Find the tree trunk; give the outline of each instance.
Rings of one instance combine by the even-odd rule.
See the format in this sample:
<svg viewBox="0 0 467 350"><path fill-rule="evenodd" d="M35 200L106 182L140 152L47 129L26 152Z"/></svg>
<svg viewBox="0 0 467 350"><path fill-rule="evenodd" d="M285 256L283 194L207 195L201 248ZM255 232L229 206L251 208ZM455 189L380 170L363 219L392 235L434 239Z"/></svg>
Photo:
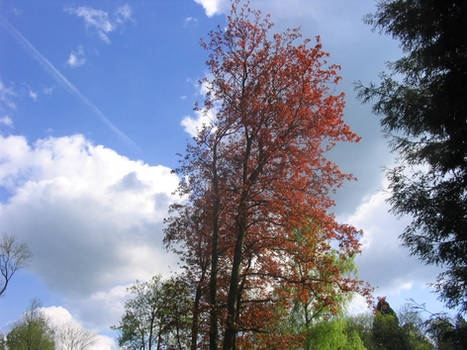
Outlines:
<svg viewBox="0 0 467 350"><path fill-rule="evenodd" d="M239 276L242 257L242 252L245 233L245 228L244 219L243 219L239 226L239 232L236 243L234 253L234 258L232 267L232 271L227 303L227 318L223 349L224 350L234 350L235 346L235 340L237 331L235 323L238 307L237 302L239 299L238 292L239 294Z"/></svg>
<svg viewBox="0 0 467 350"><path fill-rule="evenodd" d="M220 208L219 191L217 168L217 142L213 148L213 180L214 196L215 200L213 210L213 227L212 238L211 261L211 272L209 286L210 317L209 346L209 350L217 350L218 323L217 306L217 282L218 258L218 243L219 221L219 212Z"/></svg>
<svg viewBox="0 0 467 350"><path fill-rule="evenodd" d="M200 282L196 288L195 297L193 308L193 317L191 333L191 345L190 349L192 350L196 350L197 349L197 345L199 328L199 306L201 295L201 287Z"/></svg>

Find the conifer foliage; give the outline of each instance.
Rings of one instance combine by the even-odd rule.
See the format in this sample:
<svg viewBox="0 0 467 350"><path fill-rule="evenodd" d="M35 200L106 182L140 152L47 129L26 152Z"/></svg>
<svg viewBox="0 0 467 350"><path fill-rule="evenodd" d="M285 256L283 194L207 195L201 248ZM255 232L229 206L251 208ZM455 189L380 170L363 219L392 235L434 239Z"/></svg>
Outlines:
<svg viewBox="0 0 467 350"><path fill-rule="evenodd" d="M360 84L358 89L363 102L373 101L373 111L382 116L381 125L390 137L393 148L400 156L400 165L389 171L388 175L393 195L390 200L394 213L411 215L412 221L401 235L405 245L426 263L439 265L445 268L445 272L440 274L436 286L447 305L465 313L467 309L467 141L467 37L464 32L467 25L467 2L463 0L387 0L379 2L376 13L367 17L367 22L374 28L391 35L400 41L406 55L389 65L390 74L382 74L380 82L365 87Z"/></svg>
<svg viewBox="0 0 467 350"><path fill-rule="evenodd" d="M191 347L232 350L238 348L286 348L303 342L303 337L275 332L274 324L289 311L297 297L317 308L326 308L333 313L339 309L334 295L356 291L364 294L369 292L363 282L348 277L340 267L346 259L351 259L359 250L360 232L351 226L337 223L327 210L334 204L329 194L352 176L341 172L324 154L339 141L358 142L359 137L343 122L344 94L333 94L335 84L341 79L338 74L339 66L326 63L328 55L323 49L318 36L313 46L310 39L302 39L299 29L289 29L282 33L274 33L270 18L249 7L249 2L235 0L226 27L211 31L209 40L202 44L209 54L207 63L210 75L203 82L208 88L206 102L200 111L214 110L216 118L200 132L189 146L177 172L183 180L179 191L187 198L185 203L172 207L172 215L167 221L165 243L183 257L191 284L200 295L193 308L197 334L193 334Z"/></svg>

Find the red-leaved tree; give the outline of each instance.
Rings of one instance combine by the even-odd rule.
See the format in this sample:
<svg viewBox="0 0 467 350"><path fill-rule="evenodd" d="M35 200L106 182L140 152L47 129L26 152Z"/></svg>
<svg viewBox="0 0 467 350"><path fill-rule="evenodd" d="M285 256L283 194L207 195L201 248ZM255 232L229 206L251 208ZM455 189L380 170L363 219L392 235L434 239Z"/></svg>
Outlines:
<svg viewBox="0 0 467 350"><path fill-rule="evenodd" d="M337 65L329 65L318 36L313 46L310 39L301 40L299 29L290 29L281 34L273 33L270 18L249 8L249 3L235 0L226 27L211 32L209 41L202 44L209 53L208 65L210 74L204 81L208 91L203 111L214 109L216 118L200 132L189 147L178 173L183 180L179 191L187 197L186 202L169 221L167 242L185 246L185 256L204 255L198 262L210 260L204 298L209 315L208 326L203 335L211 350L217 349L221 343L224 350L232 350L236 348L287 348L299 344L303 337L274 332L274 324L286 314L292 300L298 298L333 312L338 310L336 295L353 292L368 293L368 288L360 281L348 277L338 265L358 253L360 232L350 226L337 223L328 210L334 204L329 194L352 176L341 172L325 155L339 141L358 142L358 138L343 121L344 93L333 95L331 89L340 79ZM195 229L189 219L194 213L199 226ZM202 249L194 249L195 242L204 242ZM176 222L185 222L184 226L177 226Z"/></svg>

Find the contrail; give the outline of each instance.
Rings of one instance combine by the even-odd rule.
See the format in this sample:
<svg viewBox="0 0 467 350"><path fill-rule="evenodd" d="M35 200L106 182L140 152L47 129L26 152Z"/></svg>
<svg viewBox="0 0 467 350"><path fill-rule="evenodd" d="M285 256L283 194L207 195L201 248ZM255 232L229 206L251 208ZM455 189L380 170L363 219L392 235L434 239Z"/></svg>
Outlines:
<svg viewBox="0 0 467 350"><path fill-rule="evenodd" d="M94 104L75 87L55 66L32 45L16 28L0 15L0 22L7 31L31 54L33 58L37 60L44 69L49 74L60 84L73 95L77 97L83 103L89 107L99 118L105 125L128 145L137 153L141 152L140 148L136 144L136 143L110 121L98 107Z"/></svg>

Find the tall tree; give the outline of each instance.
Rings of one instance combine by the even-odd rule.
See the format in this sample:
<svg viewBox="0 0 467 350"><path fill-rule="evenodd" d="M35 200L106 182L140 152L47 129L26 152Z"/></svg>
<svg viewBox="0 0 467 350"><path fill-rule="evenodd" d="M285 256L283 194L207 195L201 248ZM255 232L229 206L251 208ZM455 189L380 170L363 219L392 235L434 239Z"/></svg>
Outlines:
<svg viewBox="0 0 467 350"><path fill-rule="evenodd" d="M171 216L165 220L166 224L164 242L167 248L179 255L182 263L183 275L185 280L184 284L190 288L193 296L193 300L191 314L191 339L190 350L197 350L206 339L199 339L199 335L205 330L206 326L205 322L206 316L206 312L209 311L211 318L217 318L216 313L207 307L209 297L206 294L208 288L211 262L210 255L210 245L209 235L210 231L207 224L209 216L199 204L195 206L175 204L171 206L170 211ZM186 189L181 189L184 187L183 182L179 191L186 193ZM210 304L215 304L216 299ZM195 195L189 196L193 199Z"/></svg>
<svg viewBox="0 0 467 350"><path fill-rule="evenodd" d="M9 282L17 271L25 266L30 259L32 255L26 244L22 243L18 243L13 235L6 234L2 234L0 241L0 272L1 276L0 287L0 296L4 294Z"/></svg>
<svg viewBox="0 0 467 350"><path fill-rule="evenodd" d="M205 251L210 257L208 300L210 312L210 350L218 349L218 341L223 333L222 345L225 350L251 346L251 341L260 337L271 343L281 341L280 334L265 334L267 328L275 322L277 304L293 299L286 294L299 289L305 295L327 290L328 296L339 291L364 290L360 282L343 275L328 253L335 247L339 247L341 260L349 259L358 252L359 231L347 225L338 224L327 211L334 203L328 194L352 176L341 172L336 165L325 158L325 153L339 141L354 142L360 140L343 121L344 94L331 95L331 86L339 81L338 66L327 64L319 39L311 47L309 38L299 42L301 36L298 29L290 29L281 34L273 33L270 19L249 8L249 1L235 0L226 27L210 32L210 41L202 43L209 53L208 64L210 75L204 82L209 89L203 110L215 109L216 119L201 132L190 146L178 172L182 179L182 193L189 195L185 207L192 213L202 213L202 230L187 230L188 234L202 231L209 240ZM291 264L298 259L301 263L303 274ZM297 241L296 230L301 230L303 237ZM186 237L193 243L197 239ZM277 293L278 286L284 287Z"/></svg>
<svg viewBox="0 0 467 350"><path fill-rule="evenodd" d="M124 346L129 349L144 349L153 350L153 344L160 342L162 334L162 326L157 315L161 307L160 298L161 281L159 276L155 276L148 282L139 282L129 288L131 297L126 301L124 314L118 326L114 326L113 329L117 330L121 333L118 339L120 346Z"/></svg>
<svg viewBox="0 0 467 350"><path fill-rule="evenodd" d="M405 56L389 65L390 73L382 73L380 82L366 87L359 84L357 88L363 102L374 101L373 110L382 117L381 122L384 131L390 136L392 149L400 154L401 164L388 172L392 194L390 201L393 211L398 214L408 214L413 219L401 235L404 244L425 262L445 266L445 272L441 273L435 286L448 307L458 307L461 312L467 312L467 145L466 140L467 126L467 37L464 32L467 24L467 2L463 0L385 0L378 3L377 11L365 19L373 27L400 40Z"/></svg>

